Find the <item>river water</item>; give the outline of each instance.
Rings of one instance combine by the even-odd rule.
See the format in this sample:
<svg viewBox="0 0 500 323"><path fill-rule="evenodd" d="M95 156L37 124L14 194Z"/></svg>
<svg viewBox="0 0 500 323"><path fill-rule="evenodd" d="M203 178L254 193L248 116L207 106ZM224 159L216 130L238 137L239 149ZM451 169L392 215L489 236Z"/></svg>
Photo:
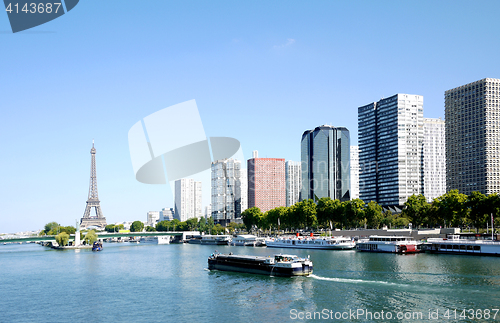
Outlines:
<svg viewBox="0 0 500 323"><path fill-rule="evenodd" d="M103 252L93 252L89 250L55 250L34 244L0 246L0 322L282 322L300 322L305 320L348 322L449 322L500 321L500 313L496 313L500 307L500 258L492 257L420 254L412 255L377 254L351 251L303 250L179 244L163 245L146 245L126 243L105 243ZM311 257L314 265L314 276L286 278L207 270L207 258L216 249L222 253L257 255L265 256L281 252Z"/></svg>

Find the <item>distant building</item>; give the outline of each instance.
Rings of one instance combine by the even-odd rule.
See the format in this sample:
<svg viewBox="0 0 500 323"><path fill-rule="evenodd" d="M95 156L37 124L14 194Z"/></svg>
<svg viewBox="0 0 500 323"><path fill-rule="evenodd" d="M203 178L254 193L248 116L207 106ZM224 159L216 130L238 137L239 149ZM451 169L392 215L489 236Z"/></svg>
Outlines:
<svg viewBox="0 0 500 323"><path fill-rule="evenodd" d="M301 163L296 161L286 161L285 164L286 191L286 206L288 207L295 204L295 203L299 202L301 186Z"/></svg>
<svg viewBox="0 0 500 323"><path fill-rule="evenodd" d="M410 195L423 194L423 97L419 95L397 94L358 108L358 121L359 161L361 169L360 176L360 198L365 202L375 201L383 206L401 208Z"/></svg>
<svg viewBox="0 0 500 323"><path fill-rule="evenodd" d="M324 197L328 197L345 201L350 200L350 138L349 129L342 127L335 127L327 125L323 125L311 130L307 130L303 133L301 143L302 181L301 200L311 199L316 200Z"/></svg>
<svg viewBox="0 0 500 323"><path fill-rule="evenodd" d="M359 160L359 147L357 146L350 146L350 189L351 199L355 199L359 198L359 175L360 171Z"/></svg>
<svg viewBox="0 0 500 323"><path fill-rule="evenodd" d="M215 223L219 223L225 225L241 217L241 213L247 208L247 200L246 177L241 168L241 161L233 159L225 159L212 162L211 171L211 214Z"/></svg>
<svg viewBox="0 0 500 323"><path fill-rule="evenodd" d="M446 193L446 165L445 130L445 121L441 119L424 118L424 136L423 159L424 163L423 167L424 175L424 189L423 194L429 203L433 201L436 198Z"/></svg>
<svg viewBox="0 0 500 323"><path fill-rule="evenodd" d="M211 205L211 204L205 207L205 218L207 219L211 217L212 216L211 212L212 214L211 208L212 210Z"/></svg>
<svg viewBox="0 0 500 323"><path fill-rule="evenodd" d="M203 211L202 204L202 182L193 181L194 201L194 217L198 218L198 219L202 217L202 209Z"/></svg>
<svg viewBox="0 0 500 323"><path fill-rule="evenodd" d="M172 221L174 218L174 214L175 212L173 208L163 208L161 212L160 210L160 217L159 221Z"/></svg>
<svg viewBox="0 0 500 323"><path fill-rule="evenodd" d="M192 179L182 179L175 181L175 210L174 217L182 222L194 217L199 218L201 217L201 205L202 201L201 186L201 182L197 182Z"/></svg>
<svg viewBox="0 0 500 323"><path fill-rule="evenodd" d="M500 129L499 121L500 113L500 79L487 78L455 88L445 92L446 152L446 181L447 191L457 189L461 193L470 195L474 190L488 195L490 194L500 192Z"/></svg>
<svg viewBox="0 0 500 323"><path fill-rule="evenodd" d="M160 212L158 211L149 211L147 214L147 218L146 225L149 226L153 226L157 223L160 218Z"/></svg>
<svg viewBox="0 0 500 323"><path fill-rule="evenodd" d="M286 193L285 170L285 160L281 158L258 158L258 151L253 151L253 158L247 161L248 171L248 208L257 207L263 212L281 206L286 206Z"/></svg>

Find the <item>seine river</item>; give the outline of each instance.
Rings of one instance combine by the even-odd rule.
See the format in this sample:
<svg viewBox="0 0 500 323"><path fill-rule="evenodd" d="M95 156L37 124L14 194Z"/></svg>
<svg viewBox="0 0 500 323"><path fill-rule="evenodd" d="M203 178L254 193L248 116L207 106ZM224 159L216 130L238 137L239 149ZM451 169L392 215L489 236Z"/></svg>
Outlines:
<svg viewBox="0 0 500 323"><path fill-rule="evenodd" d="M500 321L500 313L496 313L500 307L500 258L467 256L421 254L413 255L375 254L351 251L303 250L289 250L243 247L188 245L145 245L126 243L106 243L102 252L66 250L54 250L34 244L0 246L0 322L282 322L300 322L312 318L319 321L358 322L455 322ZM207 270L207 258L215 249L223 253L258 255L270 255L281 251L310 257L314 264L314 275L310 277L283 278Z"/></svg>

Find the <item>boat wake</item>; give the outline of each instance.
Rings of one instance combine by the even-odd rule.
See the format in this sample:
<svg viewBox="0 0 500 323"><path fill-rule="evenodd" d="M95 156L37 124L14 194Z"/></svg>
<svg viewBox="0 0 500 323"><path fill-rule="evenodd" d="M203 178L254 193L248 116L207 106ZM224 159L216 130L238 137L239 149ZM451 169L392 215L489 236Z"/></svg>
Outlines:
<svg viewBox="0 0 500 323"><path fill-rule="evenodd" d="M408 287L410 285L383 281L374 281L358 279L340 278L328 277L324 277L318 276L314 274L312 274L308 276L310 277L319 280L337 282L345 283L358 284L372 284L390 286L404 287Z"/></svg>

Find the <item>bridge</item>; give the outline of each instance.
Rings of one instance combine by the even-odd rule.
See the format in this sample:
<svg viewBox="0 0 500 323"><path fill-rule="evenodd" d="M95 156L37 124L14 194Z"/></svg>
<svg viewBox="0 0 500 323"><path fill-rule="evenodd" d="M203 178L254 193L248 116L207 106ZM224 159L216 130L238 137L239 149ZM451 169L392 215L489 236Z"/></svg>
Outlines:
<svg viewBox="0 0 500 323"><path fill-rule="evenodd" d="M137 232L115 233L102 232L96 233L99 239L103 239L123 237L136 237L159 236L182 236L184 232ZM44 242L55 241L55 235L51 235L47 236L34 236L19 238L0 239L0 243L7 243L30 242ZM71 234L69 240L73 242L75 238L75 234Z"/></svg>

